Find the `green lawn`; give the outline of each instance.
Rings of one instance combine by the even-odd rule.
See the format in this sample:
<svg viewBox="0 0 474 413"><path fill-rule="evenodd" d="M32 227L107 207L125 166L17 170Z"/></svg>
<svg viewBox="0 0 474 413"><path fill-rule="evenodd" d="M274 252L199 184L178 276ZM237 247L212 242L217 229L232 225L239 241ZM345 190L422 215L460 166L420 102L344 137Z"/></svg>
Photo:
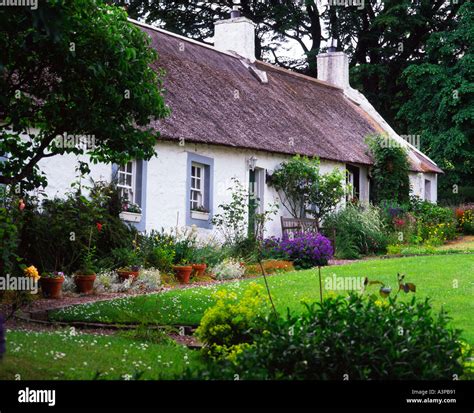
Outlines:
<svg viewBox="0 0 474 413"><path fill-rule="evenodd" d="M69 329L64 331L47 333L43 332L9 331L7 335L7 352L4 358L0 363L0 380L68 380L93 379L100 372L99 379L130 379L127 375L134 377L137 373L142 372L141 379L171 379L174 375L178 375L187 367L194 367L200 363L200 353L175 344L157 344L120 336L96 335L81 334L71 335Z"/></svg>
<svg viewBox="0 0 474 413"><path fill-rule="evenodd" d="M406 273L406 281L415 283L417 287L416 295L420 298L431 297L435 309L445 308L453 318L453 326L464 330L463 337L470 343L474 345L474 254L454 254L371 260L362 261L342 266L325 267L322 272L323 279L333 274L344 277L366 277L379 280L395 288L397 272ZM98 321L103 322L177 324L194 325L198 324L205 310L214 303L213 293L224 288L241 294L250 281L263 284L263 279L259 278L203 287L197 287L181 290L173 290L168 292L77 306L54 312L51 316L55 320ZM302 309L301 300L319 300L319 285L317 279L317 271L307 270L271 276L267 278L278 310L283 311L288 307L297 311ZM402 292L402 299L409 298ZM336 293L346 294L343 290Z"/></svg>

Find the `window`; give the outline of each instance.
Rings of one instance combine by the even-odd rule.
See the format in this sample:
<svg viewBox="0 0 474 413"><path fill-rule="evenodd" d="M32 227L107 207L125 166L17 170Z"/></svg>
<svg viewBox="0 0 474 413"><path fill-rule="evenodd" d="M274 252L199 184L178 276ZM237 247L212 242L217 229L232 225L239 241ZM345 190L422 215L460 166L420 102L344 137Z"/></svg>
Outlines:
<svg viewBox="0 0 474 413"><path fill-rule="evenodd" d="M192 163L191 168L191 176L190 199L190 206L191 210L197 210L205 208L204 202L205 196L205 180L204 165Z"/></svg>
<svg viewBox="0 0 474 413"><path fill-rule="evenodd" d="M212 229L213 197L213 181L214 159L195 153L187 152L187 158L186 189L186 225L191 226L193 225L200 228Z"/></svg>
<svg viewBox="0 0 474 413"><path fill-rule="evenodd" d="M136 170L135 164L132 160L125 165L118 168L117 175L117 185L121 198L130 202L134 202L134 192L136 173L135 168Z"/></svg>

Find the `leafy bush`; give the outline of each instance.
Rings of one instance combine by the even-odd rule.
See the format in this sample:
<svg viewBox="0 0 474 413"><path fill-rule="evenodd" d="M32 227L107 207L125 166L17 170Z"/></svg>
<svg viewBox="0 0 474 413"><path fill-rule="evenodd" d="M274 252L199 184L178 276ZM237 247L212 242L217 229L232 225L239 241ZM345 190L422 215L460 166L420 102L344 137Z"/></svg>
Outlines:
<svg viewBox="0 0 474 413"><path fill-rule="evenodd" d="M314 158L302 157L298 155L291 159L282 163L278 169L272 174L271 178L270 185L274 187L280 196L281 202L292 216L296 218L304 218L308 212L317 220L318 224L324 216L333 210L337 205L345 194L344 173L336 168L331 173L323 174L320 171L320 161Z"/></svg>
<svg viewBox="0 0 474 413"><path fill-rule="evenodd" d="M466 235L470 234L474 234L474 206L462 206L457 208L455 212L456 217L459 230Z"/></svg>
<svg viewBox="0 0 474 413"><path fill-rule="evenodd" d="M434 315L428 300L420 302L414 298L409 302L401 302L376 300L353 294L346 299L339 296L306 306L306 310L298 315L289 313L286 317L268 319L264 332L253 335L254 342L240 353L233 362L221 363L209 374L214 377L233 378L235 373L242 379L330 380L342 380L346 377L350 380L394 379L403 380L452 380L454 375L462 376L463 370L462 346L459 340L459 331L448 328L449 317L444 312Z"/></svg>
<svg viewBox="0 0 474 413"><path fill-rule="evenodd" d="M156 268L163 272L171 272L175 257L175 249L176 239L174 235L166 233L162 228L161 232L153 230L149 234L139 236L139 248L144 261L144 268L152 267Z"/></svg>
<svg viewBox="0 0 474 413"><path fill-rule="evenodd" d="M79 267L90 242L95 248L95 264L110 268L113 264L110 258L111 251L117 248L125 248L131 246L137 231L125 224L118 216L120 209L115 207L117 200L117 189L113 184L107 185L96 183L91 189L89 198L85 197L79 189L67 195L65 199L55 198L50 200L46 199L41 203L29 203L23 212L20 250L24 256L26 261L35 263L41 271L62 271L66 273L71 273Z"/></svg>
<svg viewBox="0 0 474 413"><path fill-rule="evenodd" d="M217 301L214 306L206 310L201 320L200 325L196 331L196 335L204 344L204 353L212 359L216 359L229 357L233 358L237 354L247 347L252 340L252 333L260 334L261 330L260 322L264 319L269 309L268 303L265 297L263 288L252 282L249 287L244 292L242 297L238 298L235 293L223 290L216 293Z"/></svg>
<svg viewBox="0 0 474 413"><path fill-rule="evenodd" d="M234 245L246 238L247 230L247 220L249 195L247 191L237 178L232 178L232 187L228 190L232 190L231 197L231 201L227 203L218 205L221 212L214 214L212 222L223 237L226 245Z"/></svg>
<svg viewBox="0 0 474 413"><path fill-rule="evenodd" d="M141 258L134 249L133 250L131 246L127 248L119 248L111 250L111 256L114 261L114 268L123 268L140 266L143 262Z"/></svg>
<svg viewBox="0 0 474 413"><path fill-rule="evenodd" d="M385 200L394 200L397 202L408 202L410 189L409 176L409 164L406 149L402 147L396 142L387 136L368 136L367 142L374 161L374 165L372 169L373 185L373 191L374 202L378 204Z"/></svg>
<svg viewBox="0 0 474 413"><path fill-rule="evenodd" d="M132 277L122 281L118 276L115 271L101 271L97 276L94 286L96 293L102 293L107 292L111 293L126 292L149 292L158 290L161 284L160 271L151 267L147 269L141 269L138 276L135 281ZM63 283L63 290L72 292L76 290L73 282L67 282L65 287Z"/></svg>
<svg viewBox="0 0 474 413"><path fill-rule="evenodd" d="M331 259L333 255L333 248L329 239L320 234L309 234L295 234L295 237L291 239L285 237L279 244L278 249L292 261L294 262L295 268L307 269L317 266L324 266L328 264L329 259Z"/></svg>
<svg viewBox="0 0 474 413"><path fill-rule="evenodd" d="M245 266L239 261L233 258L225 258L222 262L211 268L211 273L215 274L217 280L222 280L235 279L242 278L245 272Z"/></svg>
<svg viewBox="0 0 474 413"><path fill-rule="evenodd" d="M380 252L384 252L387 244L387 238L386 229L379 208L370 205L366 206L360 206L349 204L346 207L330 215L325 222L325 227L326 231L336 231L336 253L339 258L351 259L358 258L362 255L372 254Z"/></svg>

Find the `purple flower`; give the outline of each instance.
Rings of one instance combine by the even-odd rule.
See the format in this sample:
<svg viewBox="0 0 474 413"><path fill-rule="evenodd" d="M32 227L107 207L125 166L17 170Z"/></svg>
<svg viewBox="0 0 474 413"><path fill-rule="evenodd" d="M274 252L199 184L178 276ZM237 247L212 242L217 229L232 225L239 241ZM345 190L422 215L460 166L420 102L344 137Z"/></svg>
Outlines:
<svg viewBox="0 0 474 413"><path fill-rule="evenodd" d="M285 238L280 241L278 246L278 250L286 255L290 260L294 261L295 265L301 268L311 268L315 266L322 266L327 265L328 261L333 257L333 248L329 239L320 234L294 234L293 238Z"/></svg>

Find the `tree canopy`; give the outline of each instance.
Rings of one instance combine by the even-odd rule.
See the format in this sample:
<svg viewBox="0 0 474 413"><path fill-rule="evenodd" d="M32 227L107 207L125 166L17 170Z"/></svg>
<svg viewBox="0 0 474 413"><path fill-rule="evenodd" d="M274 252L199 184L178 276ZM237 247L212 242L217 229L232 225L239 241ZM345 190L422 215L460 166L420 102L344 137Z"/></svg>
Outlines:
<svg viewBox="0 0 474 413"><path fill-rule="evenodd" d="M420 135L422 149L432 157L447 174L440 177L440 191L443 197L453 200L462 195L462 189L466 187L474 187L474 130L473 126L474 114L474 5L467 1L459 11L459 20L455 29L432 34L428 40L426 50L426 57L420 64L412 64L403 72L409 89L410 97L399 110L399 118L404 119L409 130Z"/></svg>
<svg viewBox="0 0 474 413"><path fill-rule="evenodd" d="M115 6L108 6L100 0L52 0L40 3L37 11L27 7L1 7L0 12L0 111L0 153L7 157L7 162L0 162L0 184L15 185L20 183L25 190L46 184L37 164L43 158L68 153L88 153L92 162L110 162L123 163L132 158L147 159L154 155L157 134L146 128L150 121L167 115L169 111L163 99L162 74L158 74L150 67L157 61L157 55L149 46L149 39L141 30L129 22L125 11ZM62 138L71 136L85 138L79 146ZM87 172L88 164L81 163L81 172Z"/></svg>

